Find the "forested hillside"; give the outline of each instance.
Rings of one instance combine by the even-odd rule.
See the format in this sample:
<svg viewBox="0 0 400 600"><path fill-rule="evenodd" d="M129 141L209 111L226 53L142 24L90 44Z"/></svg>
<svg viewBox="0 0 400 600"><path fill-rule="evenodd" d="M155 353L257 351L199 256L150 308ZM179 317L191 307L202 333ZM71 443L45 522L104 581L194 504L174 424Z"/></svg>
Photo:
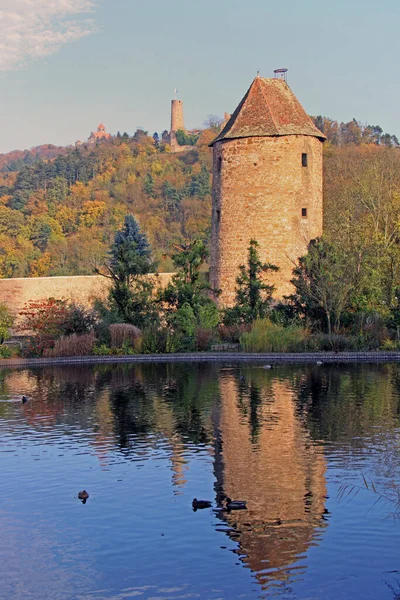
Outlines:
<svg viewBox="0 0 400 600"><path fill-rule="evenodd" d="M59 155L64 155L69 152L69 148L57 146L50 144L45 144L47 145L38 146L29 150L15 150L6 154L0 154L0 171L16 171L22 169L24 166L33 164L39 160L50 160Z"/></svg>
<svg viewBox="0 0 400 600"><path fill-rule="evenodd" d="M399 147L399 142L396 136L388 133L384 133L383 129L378 125L374 125L364 124L354 119L348 122L339 122L327 117L322 116L312 117L316 126L325 134L328 143L339 147L351 145L360 145L371 144L388 147Z"/></svg>
<svg viewBox="0 0 400 600"><path fill-rule="evenodd" d="M95 145L85 145L78 148L58 148L54 146L43 146L30 151L16 152L0 156L0 277L92 274L95 268L103 264L116 230L120 228L127 213L134 214L143 230L147 233L161 270L170 270L172 265L168 256L172 246L182 239L200 238L207 242L210 235L212 153L208 145L217 132L211 129L203 131L197 144L188 152L172 155L156 135L151 137L139 129L133 136L119 135ZM345 235L340 219L347 219L348 233L356 231L365 236L372 210L386 210L392 220L397 218L397 199L400 195L397 173L400 169L400 159L397 137L383 133L379 126L362 125L355 120L348 123L338 123L325 117L315 117L315 121L328 138L325 148L325 232ZM390 176L390 184L378 186L378 180ZM374 220L371 226L380 228ZM390 173L384 174L390 164ZM362 230L360 221L365 220Z"/></svg>
<svg viewBox="0 0 400 600"><path fill-rule="evenodd" d="M161 143L138 130L134 136L117 136L96 146L83 146L49 160L41 160L14 171L10 170L10 164L0 172L0 277L53 275L92 274L95 267L102 265L116 230L121 227L127 213L133 213L148 235L161 269L171 268L167 254L178 239L198 236L208 240L210 229L210 178L211 154L208 144L215 133L205 131L194 150L183 154L169 154Z"/></svg>

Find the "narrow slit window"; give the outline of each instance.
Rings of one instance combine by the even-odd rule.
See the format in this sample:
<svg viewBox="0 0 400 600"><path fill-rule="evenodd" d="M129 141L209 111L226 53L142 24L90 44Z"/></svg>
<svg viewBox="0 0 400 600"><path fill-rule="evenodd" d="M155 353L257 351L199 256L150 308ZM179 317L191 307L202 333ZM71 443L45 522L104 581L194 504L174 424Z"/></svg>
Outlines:
<svg viewBox="0 0 400 600"><path fill-rule="evenodd" d="M221 212L220 210L216 210L216 215L218 224L220 222Z"/></svg>
<svg viewBox="0 0 400 600"><path fill-rule="evenodd" d="M301 214L302 218L307 218L307 208L302 208L301 210Z"/></svg>
<svg viewBox="0 0 400 600"><path fill-rule="evenodd" d="M307 167L308 165L308 157L307 153L302 153L302 167Z"/></svg>
<svg viewBox="0 0 400 600"><path fill-rule="evenodd" d="M222 166L222 157L219 157L218 160L218 170L220 173Z"/></svg>

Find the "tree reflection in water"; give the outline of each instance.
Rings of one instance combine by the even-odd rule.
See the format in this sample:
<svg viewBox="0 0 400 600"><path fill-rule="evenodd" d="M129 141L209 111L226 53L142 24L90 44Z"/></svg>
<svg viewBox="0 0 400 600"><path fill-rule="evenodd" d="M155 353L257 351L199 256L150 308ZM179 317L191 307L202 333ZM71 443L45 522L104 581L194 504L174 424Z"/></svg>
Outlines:
<svg viewBox="0 0 400 600"><path fill-rule="evenodd" d="M183 492L190 476L189 467L200 453L213 462L215 503L222 510L225 497L245 499L249 510L230 512L220 510L216 512L215 527L224 531L235 543L243 565L251 569L262 588L283 584L286 590L306 568L305 555L310 547L318 544L330 522L326 507L326 468L333 444L336 455L344 454L357 465L358 452L377 440L384 451L372 465L372 476L382 480L382 486L399 467L398 450L391 435L398 430L400 376L396 365L324 367L305 366L301 368L279 367L270 372L255 365L171 364L145 364L141 365L107 365L60 367L4 372L0 384L0 397L19 391L33 398L24 408L24 417L31 428L51 431L54 425L66 427L67 434L79 437L84 432L102 466L118 457L130 461L151 459L156 448L170 461L174 494ZM0 403L0 417L6 420L12 414L9 403Z"/></svg>

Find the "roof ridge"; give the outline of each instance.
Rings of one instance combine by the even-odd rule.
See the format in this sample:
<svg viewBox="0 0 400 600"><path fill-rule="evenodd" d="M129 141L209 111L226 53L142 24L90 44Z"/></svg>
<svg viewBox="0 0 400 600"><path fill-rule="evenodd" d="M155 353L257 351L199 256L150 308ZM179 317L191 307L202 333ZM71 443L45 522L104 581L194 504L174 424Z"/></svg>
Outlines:
<svg viewBox="0 0 400 600"><path fill-rule="evenodd" d="M274 126L277 134L279 130L277 125L276 120L271 109L268 101L265 95L263 88L263 87L259 82L259 87L262 95L266 104ZM254 81L259 80L265 79L267 78L256 77Z"/></svg>

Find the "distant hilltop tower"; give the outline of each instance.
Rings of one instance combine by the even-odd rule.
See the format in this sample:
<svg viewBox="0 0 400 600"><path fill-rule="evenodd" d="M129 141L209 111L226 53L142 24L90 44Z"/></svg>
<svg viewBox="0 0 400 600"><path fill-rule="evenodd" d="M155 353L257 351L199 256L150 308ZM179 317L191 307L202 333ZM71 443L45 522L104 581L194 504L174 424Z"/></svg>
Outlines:
<svg viewBox="0 0 400 600"><path fill-rule="evenodd" d="M184 126L183 103L182 101L175 98L171 102L171 127L169 135L169 140L171 148L171 152L180 152L186 149L184 146L180 146L176 138L176 132L180 130L186 131ZM175 96L177 92L175 88Z"/></svg>
<svg viewBox="0 0 400 600"><path fill-rule="evenodd" d="M291 282L293 269L298 257L306 253L308 241L322 234L322 147L325 137L314 125L286 83L286 70L278 70L279 76L273 79L256 77L242 100L221 132L213 142L213 192L210 282L213 287L222 291L218 301L225 307L235 302L236 279L239 273L239 266L247 262L249 242L252 238L258 241L261 261L276 264L281 270L269 278L276 287L275 297L280 298L293 292Z"/></svg>
<svg viewBox="0 0 400 600"><path fill-rule="evenodd" d="M171 132L175 132L181 129L184 130L183 102L181 100L173 99L171 102Z"/></svg>

